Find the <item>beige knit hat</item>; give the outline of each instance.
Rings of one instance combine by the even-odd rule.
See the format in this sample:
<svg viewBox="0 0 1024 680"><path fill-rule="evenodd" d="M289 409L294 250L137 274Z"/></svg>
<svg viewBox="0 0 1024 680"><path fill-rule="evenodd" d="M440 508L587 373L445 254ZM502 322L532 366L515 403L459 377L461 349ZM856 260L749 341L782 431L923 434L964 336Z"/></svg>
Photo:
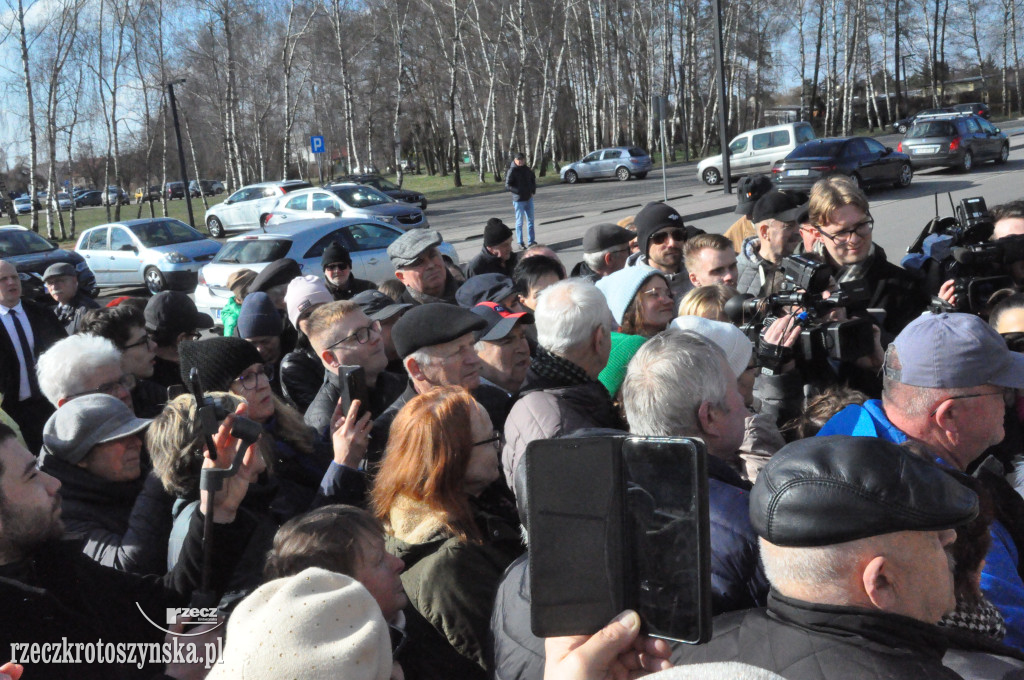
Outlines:
<svg viewBox="0 0 1024 680"><path fill-rule="evenodd" d="M389 631L376 601L361 584L348 576L317 568L308 568L299 574L270 581L241 601L228 621L223 663L215 664L207 680L281 680L295 678L306 680L389 680L393 664Z"/></svg>

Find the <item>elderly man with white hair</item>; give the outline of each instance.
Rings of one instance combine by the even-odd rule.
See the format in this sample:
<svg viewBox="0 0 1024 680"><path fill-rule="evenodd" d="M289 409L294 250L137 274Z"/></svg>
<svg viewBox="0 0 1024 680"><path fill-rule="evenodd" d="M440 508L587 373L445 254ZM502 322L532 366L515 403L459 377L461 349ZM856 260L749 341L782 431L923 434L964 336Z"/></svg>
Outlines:
<svg viewBox="0 0 1024 680"><path fill-rule="evenodd" d="M58 408L72 399L89 394L105 393L118 398L129 408L133 408L132 391L136 382L133 375L122 369L121 353L109 339L92 335L76 334L56 342L39 359L36 367L40 390L53 406Z"/></svg>
<svg viewBox="0 0 1024 680"><path fill-rule="evenodd" d="M645 436L687 436L703 439L708 451L709 500L711 527L712 608L717 613L764 605L768 587L758 560L757 538L748 520L749 485L735 470L749 412L738 389L736 376L721 348L713 342L693 332L671 330L651 338L638 351L629 365L622 389L622 401L631 434Z"/></svg>
<svg viewBox="0 0 1024 680"><path fill-rule="evenodd" d="M505 442L501 464L509 486L513 487L514 471L526 447L531 441L562 436L584 428L623 428L622 424L606 388L598 380L598 376L607 363L611 345L611 331L617 326L603 294L590 281L571 279L554 284L541 292L534 315L538 339L537 353L527 373L521 391L522 397L515 403L505 423Z"/></svg>

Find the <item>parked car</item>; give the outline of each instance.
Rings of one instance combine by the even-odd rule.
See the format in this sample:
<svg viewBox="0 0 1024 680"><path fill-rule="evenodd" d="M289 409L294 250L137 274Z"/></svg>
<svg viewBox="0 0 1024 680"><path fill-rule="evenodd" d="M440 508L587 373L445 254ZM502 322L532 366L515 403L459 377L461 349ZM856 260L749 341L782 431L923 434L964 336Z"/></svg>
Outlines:
<svg viewBox="0 0 1024 680"><path fill-rule="evenodd" d="M76 207L94 206L98 206L102 205L102 192L98 191L86 191L81 193L74 199Z"/></svg>
<svg viewBox="0 0 1024 680"><path fill-rule="evenodd" d="M124 190L117 186L110 186L103 195L103 205L115 205L117 204L126 205L130 203L130 197Z"/></svg>
<svg viewBox="0 0 1024 680"><path fill-rule="evenodd" d="M652 159L646 151L638 147L613 147L594 151L578 161L563 166L560 171L561 180L572 185L581 180L591 181L597 178L616 178L621 181L626 181L632 177L644 179L653 166Z"/></svg>
<svg viewBox="0 0 1024 680"><path fill-rule="evenodd" d="M735 178L746 174L769 173L775 162L784 158L799 145L816 137L813 129L808 122L797 122L755 129L740 134L733 138L728 147L730 166L730 177ZM723 179L723 162L721 154L701 160L697 168L697 176L708 185L718 185Z"/></svg>
<svg viewBox="0 0 1024 680"><path fill-rule="evenodd" d="M58 192L51 200L51 205L58 210L62 211L71 210L73 202L71 196L66 192Z"/></svg>
<svg viewBox="0 0 1024 680"><path fill-rule="evenodd" d="M221 248L220 244L180 221L168 218L149 218L101 225L84 231L76 242L75 251L82 255L93 271L98 287L118 287L143 285L153 294L166 290L177 290L191 292L195 289L200 267L212 260Z"/></svg>
<svg viewBox="0 0 1024 680"><path fill-rule="evenodd" d="M31 213L33 207L40 209L37 201L34 207L32 199L27 196L22 196L13 200L13 209L18 215Z"/></svg>
<svg viewBox="0 0 1024 680"><path fill-rule="evenodd" d="M168 182L165 186L165 193L168 200L175 199L184 199L185 195L184 184L183 182Z"/></svg>
<svg viewBox="0 0 1024 680"><path fill-rule="evenodd" d="M91 190L84 187L74 187L71 193L73 198L77 198L81 195Z"/></svg>
<svg viewBox="0 0 1024 680"><path fill-rule="evenodd" d="M893 130L900 134L905 134L907 131L919 117L925 116L929 116L942 113L948 113L954 110L950 107L941 107L939 108L925 109L905 118L896 120L893 124Z"/></svg>
<svg viewBox="0 0 1024 680"><path fill-rule="evenodd" d="M988 120L990 117L990 110L987 104L979 102L972 102L954 105L952 108L954 111L972 113Z"/></svg>
<svg viewBox="0 0 1024 680"><path fill-rule="evenodd" d="M280 197L293 191L313 187L310 183L299 180L288 180L254 184L243 187L235 192L220 204L210 207L206 213L205 220L210 235L216 238L222 237L227 231L252 229L260 226L260 216Z"/></svg>
<svg viewBox="0 0 1024 680"><path fill-rule="evenodd" d="M270 225L299 220L318 219L329 219L337 217L374 218L397 225L405 229L426 227L430 225L422 210L397 201L371 187L352 183L331 184L322 188L312 188L296 191L278 199L276 204L267 207L260 219L261 225Z"/></svg>
<svg viewBox="0 0 1024 680"><path fill-rule="evenodd" d="M192 197L200 197L200 195L212 196L224 192L224 187L219 181L207 180L191 180L189 183L189 192Z"/></svg>
<svg viewBox="0 0 1024 680"><path fill-rule="evenodd" d="M394 183L378 175L353 175L345 178L345 181L352 182L372 187L398 201L408 203L419 204L420 208L425 210L428 202L425 196L421 193L401 188Z"/></svg>
<svg viewBox="0 0 1024 680"><path fill-rule="evenodd" d="M779 189L809 191L815 182L825 176L846 175L856 184L864 188L881 185L901 187L909 186L913 177L913 171L909 157L883 145L875 139L862 137L816 139L801 144L782 160L775 163L772 169L772 177Z"/></svg>
<svg viewBox="0 0 1024 680"><path fill-rule="evenodd" d="M134 197L137 204L143 201L160 201L162 195L160 187L157 185L148 186L148 190L142 186L135 191Z"/></svg>
<svg viewBox="0 0 1024 680"><path fill-rule="evenodd" d="M908 155L914 168L942 166L947 167L956 167L968 173L978 161L992 160L1000 164L1006 162L1009 156L1009 141L1004 133L985 119L973 114L946 113L918 118L898 146L898 150Z"/></svg>
<svg viewBox="0 0 1024 680"><path fill-rule="evenodd" d="M229 238L215 258L201 269L194 297L199 310L209 314L219 322L221 311L232 294L227 285L228 277L237 270L246 268L259 272L271 262L288 257L298 262L304 274L322 276L321 257L326 245L339 240L349 251L352 258L352 274L360 278L378 282L393 276L394 270L385 249L405 231L400 227L362 218L336 218L329 220L305 220L274 226L263 232L253 232ZM452 245L444 241L438 249L458 264L458 257Z"/></svg>
<svg viewBox="0 0 1024 680"><path fill-rule="evenodd" d="M41 276L49 266L59 263L68 263L75 267L81 290L90 295L95 295L96 282L95 277L82 256L72 251L63 249L31 230L18 226L0 226L0 258L14 264L19 273L23 288L23 296L33 300L52 304L52 300L46 292Z"/></svg>

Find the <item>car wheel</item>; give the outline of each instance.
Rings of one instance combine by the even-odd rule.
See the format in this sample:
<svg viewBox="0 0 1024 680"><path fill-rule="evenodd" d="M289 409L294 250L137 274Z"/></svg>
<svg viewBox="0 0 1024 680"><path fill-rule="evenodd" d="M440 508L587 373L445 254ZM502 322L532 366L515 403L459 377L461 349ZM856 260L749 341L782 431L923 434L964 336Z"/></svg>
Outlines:
<svg viewBox="0 0 1024 680"><path fill-rule="evenodd" d="M224 229L219 219L216 216L208 218L207 223L208 230L210 235L215 238L221 238L224 234Z"/></svg>
<svg viewBox="0 0 1024 680"><path fill-rule="evenodd" d="M970 172L973 167L973 155L970 150L966 150L962 159L960 166L960 170L963 172Z"/></svg>
<svg viewBox="0 0 1024 680"><path fill-rule="evenodd" d="M574 170L570 170L565 173L565 181L570 184L574 184L578 182L578 175Z"/></svg>
<svg viewBox="0 0 1024 680"><path fill-rule="evenodd" d="M619 167L616 171L616 176L619 181L629 181L631 174L628 168L624 167Z"/></svg>
<svg viewBox="0 0 1024 680"><path fill-rule="evenodd" d="M144 274L145 285L148 291L154 295L166 290L166 281L162 273L155 267L146 267Z"/></svg>
<svg viewBox="0 0 1024 680"><path fill-rule="evenodd" d="M702 176L703 181L708 185L714 186L719 184L722 180L721 172L717 168L709 167L703 171Z"/></svg>
<svg viewBox="0 0 1024 680"><path fill-rule="evenodd" d="M906 124L900 124L896 127L896 131L900 134L904 134L907 132L908 128Z"/></svg>
<svg viewBox="0 0 1024 680"><path fill-rule="evenodd" d="M895 186L898 188L905 188L911 184L913 176L913 170L909 163L906 163L901 166Z"/></svg>
<svg viewBox="0 0 1024 680"><path fill-rule="evenodd" d="M641 172L643 173L638 173L634 176L638 179L642 179L641 180L646 178L648 174L647 172Z"/></svg>
<svg viewBox="0 0 1024 680"><path fill-rule="evenodd" d="M1004 144L1001 149L998 157L996 160L996 164L1003 164L1007 162L1009 154L1009 144Z"/></svg>

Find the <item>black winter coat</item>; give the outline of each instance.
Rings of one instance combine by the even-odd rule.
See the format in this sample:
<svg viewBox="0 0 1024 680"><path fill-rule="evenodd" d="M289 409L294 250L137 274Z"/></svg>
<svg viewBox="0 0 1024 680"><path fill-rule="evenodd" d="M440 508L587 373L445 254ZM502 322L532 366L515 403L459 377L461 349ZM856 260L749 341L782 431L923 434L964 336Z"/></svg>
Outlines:
<svg viewBox="0 0 1024 680"><path fill-rule="evenodd" d="M83 316L90 310L99 308L100 306L95 300L84 293L80 290L74 296L67 307L63 307L58 304L53 309L54 313L69 335L76 333L82 321Z"/></svg>
<svg viewBox="0 0 1024 680"><path fill-rule="evenodd" d="M300 334L295 350L285 355L280 362L280 378L283 389L283 395L294 404L300 413L305 414L324 382L326 371L321 361L311 346L307 337Z"/></svg>
<svg viewBox="0 0 1024 680"><path fill-rule="evenodd" d="M337 301L350 299L357 294L369 290L376 290L376 285L370 281L359 279L350 274L349 279L345 288L340 288L331 283L326 277L324 277L325 285Z"/></svg>
<svg viewBox="0 0 1024 680"><path fill-rule="evenodd" d="M500 258L487 251L486 247L482 246L480 251L469 263L466 270L466 275L467 279L474 276L482 274L493 273L500 274L511 277L512 272L515 264L515 257L510 257L504 264Z"/></svg>
<svg viewBox="0 0 1024 680"><path fill-rule="evenodd" d="M57 458L44 447L40 465L41 470L61 481L62 517L67 533L81 537L84 554L105 566L136 574L165 574L167 545L172 525L171 510L174 498L165 493L158 478L152 474L130 482L114 482L103 479L83 469Z"/></svg>
<svg viewBox="0 0 1024 680"><path fill-rule="evenodd" d="M857 305L847 305L847 311L850 316L867 316L867 309L883 309L887 312L882 328L882 343L883 349L908 324L929 306L931 298L926 289L923 277L889 262L883 249L876 244L869 263L862 279L867 285L870 298L868 302Z"/></svg>
<svg viewBox="0 0 1024 680"><path fill-rule="evenodd" d="M729 613L715 618L713 639L705 645L680 645L673 651L672 662L677 665L713 662L736 661L773 671L790 680L935 680L960 680L961 676L944 666L942 660L952 639L943 629L903 616L856 608L813 604L784 597L773 591L769 597L768 608ZM986 651L1015 653L999 645L991 644Z"/></svg>
<svg viewBox="0 0 1024 680"><path fill-rule="evenodd" d="M190 526L182 556L174 570L164 576L137 576L102 566L84 555L80 543L69 539L52 541L38 548L29 560L0 567L0 639L8 658L12 652L11 643L52 643L60 647L63 641L97 643L163 643L166 634L145 619L166 627L166 609L189 606L191 592L201 585L203 516L196 513ZM148 678L161 671L163 666L146 665L140 670L133 663L103 664L66 663L37 668L36 677L52 680L117 680L123 678ZM240 517L232 525L214 524L213 581L211 585L216 594L223 592L226 576L231 573L238 553L248 537L252 527Z"/></svg>
<svg viewBox="0 0 1024 680"><path fill-rule="evenodd" d="M325 370L324 378L314 398L305 412L304 420L307 425L313 428L324 441L329 440L330 421L339 399L343 396L346 388L338 374ZM372 418L376 421L403 392L409 383L405 377L390 373L385 371L378 375L376 386L369 392L370 402L369 407Z"/></svg>
<svg viewBox="0 0 1024 680"><path fill-rule="evenodd" d="M518 202L530 200L536 193L536 177L534 172L528 165L524 164L520 166L513 163L507 172L505 184L506 190L512 193L514 201Z"/></svg>

